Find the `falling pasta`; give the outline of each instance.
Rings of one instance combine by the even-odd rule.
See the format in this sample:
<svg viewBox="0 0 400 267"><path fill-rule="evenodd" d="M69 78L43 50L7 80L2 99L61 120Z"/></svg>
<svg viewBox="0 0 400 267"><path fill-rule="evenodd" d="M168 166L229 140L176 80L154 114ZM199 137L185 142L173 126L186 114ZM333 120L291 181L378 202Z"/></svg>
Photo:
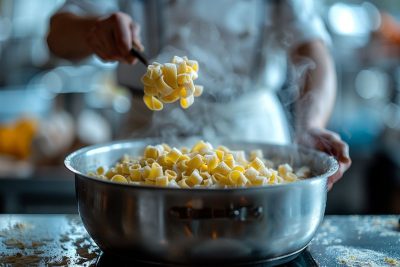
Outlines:
<svg viewBox="0 0 400 267"><path fill-rule="evenodd" d="M198 78L198 62L194 60L190 60L186 57L182 57L174 56L171 63L162 64L155 62L147 67L147 72L142 78L142 82L144 85L144 94L143 101L150 110L158 111L163 109L163 103L172 103L180 100L181 107L185 109L191 106L194 101L194 97L197 97L201 95L203 91L203 86L195 85L193 81Z"/></svg>
<svg viewBox="0 0 400 267"><path fill-rule="evenodd" d="M300 168L295 172L289 164L280 164L277 169L273 168L272 163L264 158L261 150L256 150L251 152L248 159L245 151L233 151L224 146L220 146L215 149L209 142L199 141L190 150L185 147L180 149L172 148L166 144L162 144L154 146L147 146L144 150L143 156L132 157L125 155L117 164L106 171L104 167L100 167L94 172L89 173L88 175L120 183L129 183L139 185L145 185L162 186L180 188L196 188L200 187L213 188L240 187L261 186L294 182L300 179L306 178L311 175L309 168L305 166Z"/></svg>

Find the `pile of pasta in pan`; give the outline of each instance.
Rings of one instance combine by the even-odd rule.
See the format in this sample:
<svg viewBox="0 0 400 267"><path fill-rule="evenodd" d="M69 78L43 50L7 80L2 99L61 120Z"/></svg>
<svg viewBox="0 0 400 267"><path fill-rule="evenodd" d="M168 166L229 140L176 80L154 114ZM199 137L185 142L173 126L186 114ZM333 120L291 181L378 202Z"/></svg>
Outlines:
<svg viewBox="0 0 400 267"><path fill-rule="evenodd" d="M302 179L309 177L311 174L310 169L306 166L301 167L295 171L289 164L281 164L275 169L272 163L264 158L261 150L254 150L247 154L243 151L231 150L224 146L219 146L215 149L209 142L199 141L190 149L186 147L178 148L172 148L166 144L161 144L153 146L149 145L144 150L143 155L134 157L128 155L124 155L121 160L108 170L101 166L97 168L96 172L89 173L89 175L114 182L130 184L159 186L178 188L217 188L263 186L293 182Z"/></svg>

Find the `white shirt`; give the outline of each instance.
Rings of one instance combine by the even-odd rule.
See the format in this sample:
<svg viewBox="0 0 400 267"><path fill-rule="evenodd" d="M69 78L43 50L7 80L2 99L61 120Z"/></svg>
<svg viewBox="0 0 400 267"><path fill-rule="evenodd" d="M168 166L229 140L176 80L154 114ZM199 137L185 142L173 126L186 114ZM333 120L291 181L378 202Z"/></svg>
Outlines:
<svg viewBox="0 0 400 267"><path fill-rule="evenodd" d="M165 133L167 127L173 134L213 136L226 136L231 138L280 143L289 143L290 137L284 112L274 93L281 88L287 77L288 52L297 45L317 39L329 42L329 37L320 18L317 14L312 0L217 0L203 0L199 1L177 0L118 1L119 5L112 1L99 2L68 0L59 12L67 11L80 15L106 14L118 10L128 13L142 27L142 41L150 58L160 62L168 62L173 55L187 56L199 61L200 69L198 83L205 86L204 96L196 99L192 107L183 111L175 105L167 105L166 110L152 114L151 132ZM118 68L118 78L120 83L134 88L141 88L140 78L146 70L141 64L132 65L120 64ZM149 131L145 130L135 136L148 135ZM142 107L138 107L138 116L148 116L142 114Z"/></svg>

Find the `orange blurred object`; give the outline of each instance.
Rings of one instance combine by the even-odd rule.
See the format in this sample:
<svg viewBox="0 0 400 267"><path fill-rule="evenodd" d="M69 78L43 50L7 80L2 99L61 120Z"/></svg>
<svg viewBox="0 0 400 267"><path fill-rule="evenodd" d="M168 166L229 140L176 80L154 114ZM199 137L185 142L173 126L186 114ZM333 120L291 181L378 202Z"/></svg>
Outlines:
<svg viewBox="0 0 400 267"><path fill-rule="evenodd" d="M32 142L38 130L38 123L36 119L30 118L21 118L13 123L0 125L0 154L12 156L18 159L24 159L28 158L31 154L31 148Z"/></svg>
<svg viewBox="0 0 400 267"><path fill-rule="evenodd" d="M398 45L400 45L400 26L399 24L393 16L387 13L383 12L381 12L381 25L379 29L379 31L384 38L389 41Z"/></svg>

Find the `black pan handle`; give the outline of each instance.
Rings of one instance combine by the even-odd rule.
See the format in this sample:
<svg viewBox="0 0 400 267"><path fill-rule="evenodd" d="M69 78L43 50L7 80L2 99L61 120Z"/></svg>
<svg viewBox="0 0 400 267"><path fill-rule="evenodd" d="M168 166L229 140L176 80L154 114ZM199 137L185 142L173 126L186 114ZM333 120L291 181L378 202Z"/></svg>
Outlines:
<svg viewBox="0 0 400 267"><path fill-rule="evenodd" d="M141 52L134 46L133 46L130 51L130 54L135 57L139 59L139 61L143 63L146 67L150 64L149 63L146 56Z"/></svg>
<svg viewBox="0 0 400 267"><path fill-rule="evenodd" d="M169 213L172 217L179 219L188 220L194 220L217 219L229 219L239 221L251 221L258 220L262 217L263 213L263 208L260 206L255 207L253 206L243 206L239 207L236 207L224 209L208 208L196 209L188 207L174 207L170 208Z"/></svg>

